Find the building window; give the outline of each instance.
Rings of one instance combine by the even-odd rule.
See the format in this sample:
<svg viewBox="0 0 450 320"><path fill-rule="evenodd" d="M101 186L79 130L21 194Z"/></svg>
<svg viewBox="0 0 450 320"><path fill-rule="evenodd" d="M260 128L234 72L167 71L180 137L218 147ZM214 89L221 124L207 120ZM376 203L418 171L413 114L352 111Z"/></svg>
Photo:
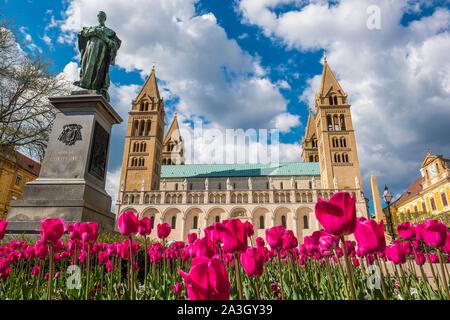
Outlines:
<svg viewBox="0 0 450 320"><path fill-rule="evenodd" d="M270 189L269 182L267 182L266 185L266 189Z"/></svg>
<svg viewBox="0 0 450 320"><path fill-rule="evenodd" d="M436 206L435 201L433 197L431 197L430 200L431 205L432 209L432 211L436 211Z"/></svg>
<svg viewBox="0 0 450 320"><path fill-rule="evenodd" d="M441 196L442 202L444 207L448 206L448 203L446 195L443 191L441 194Z"/></svg>
<svg viewBox="0 0 450 320"><path fill-rule="evenodd" d="M198 217L196 216L194 216L193 221L193 229L197 229L198 227Z"/></svg>
<svg viewBox="0 0 450 320"><path fill-rule="evenodd" d="M304 215L306 216L303 216L303 225L305 229L308 229L309 227L308 216Z"/></svg>
<svg viewBox="0 0 450 320"><path fill-rule="evenodd" d="M265 227L264 220L264 216L260 216L259 219L259 229L264 229Z"/></svg>
<svg viewBox="0 0 450 320"><path fill-rule="evenodd" d="M315 162L319 162L319 157L317 154L315 157Z"/></svg>
<svg viewBox="0 0 450 320"><path fill-rule="evenodd" d="M174 229L176 228L176 216L173 216L171 219L171 228Z"/></svg>
<svg viewBox="0 0 450 320"><path fill-rule="evenodd" d="M220 216L216 216L215 218L215 222L218 223L220 222Z"/></svg>
<svg viewBox="0 0 450 320"><path fill-rule="evenodd" d="M282 215L284 216L281 216L281 223L284 228L286 228L286 216Z"/></svg>
<svg viewBox="0 0 450 320"><path fill-rule="evenodd" d="M22 181L22 177L21 176L17 176L15 182L16 185L19 186L20 186L20 185Z"/></svg>
<svg viewBox="0 0 450 320"><path fill-rule="evenodd" d="M341 130L345 130L344 131L346 130L345 119L344 115L342 113L339 118L340 118L340 124Z"/></svg>
<svg viewBox="0 0 450 320"><path fill-rule="evenodd" d="M332 105L333 105L333 98L331 95L329 98L329 104Z"/></svg>
<svg viewBox="0 0 450 320"><path fill-rule="evenodd" d="M233 183L233 190L236 190L236 183Z"/></svg>
<svg viewBox="0 0 450 320"><path fill-rule="evenodd" d="M298 182L295 182L295 189L298 189Z"/></svg>
<svg viewBox="0 0 450 320"><path fill-rule="evenodd" d="M189 185L189 189L192 190L193 190L193 183L190 183Z"/></svg>
<svg viewBox="0 0 450 320"><path fill-rule="evenodd" d="M312 181L309 181L309 189L312 189L313 185L312 187Z"/></svg>
<svg viewBox="0 0 450 320"><path fill-rule="evenodd" d="M314 156L312 155L310 155L309 160L310 162L314 162Z"/></svg>
<svg viewBox="0 0 450 320"><path fill-rule="evenodd" d="M427 210L425 202L422 202L422 210L424 214L425 212L426 214Z"/></svg>
<svg viewBox="0 0 450 320"><path fill-rule="evenodd" d="M222 189L222 185L220 182L218 185L218 190L221 190Z"/></svg>
<svg viewBox="0 0 450 320"><path fill-rule="evenodd" d="M333 128L331 115L327 115L327 125L328 131L333 131Z"/></svg>
<svg viewBox="0 0 450 320"><path fill-rule="evenodd" d="M283 189L283 185L284 186L282 181L281 183L280 181L280 189Z"/></svg>
<svg viewBox="0 0 450 320"><path fill-rule="evenodd" d="M178 183L175 183L175 190L178 191Z"/></svg>

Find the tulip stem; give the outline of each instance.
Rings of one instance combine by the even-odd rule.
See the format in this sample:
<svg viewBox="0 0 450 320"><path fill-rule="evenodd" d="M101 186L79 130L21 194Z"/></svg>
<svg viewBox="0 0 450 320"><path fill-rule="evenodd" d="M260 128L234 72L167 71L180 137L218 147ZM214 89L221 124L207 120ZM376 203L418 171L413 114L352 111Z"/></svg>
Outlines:
<svg viewBox="0 0 450 320"><path fill-rule="evenodd" d="M356 291L354 286L353 277L351 269L350 264L347 253L344 236L342 234L341 236L342 250L343 250L345 266L346 266L346 270L348 275L348 279L351 295L352 300L356 300Z"/></svg>
<svg viewBox="0 0 450 320"><path fill-rule="evenodd" d="M380 271L381 279L381 284L383 295L385 300L388 300L388 294L385 282L385 277L382 268L381 263L380 263L378 255L376 253L374 254L376 263Z"/></svg>
<svg viewBox="0 0 450 320"><path fill-rule="evenodd" d="M49 244L49 271L48 286L47 299L50 300L52 299L53 283L53 244Z"/></svg>
<svg viewBox="0 0 450 320"><path fill-rule="evenodd" d="M86 283L85 296L85 300L88 300L89 298L89 289L90 271L90 244L88 243L87 257L86 260Z"/></svg>
<svg viewBox="0 0 450 320"><path fill-rule="evenodd" d="M148 264L147 242L147 236L144 235L144 299L146 299L147 291L147 282L148 268Z"/></svg>
<svg viewBox="0 0 450 320"><path fill-rule="evenodd" d="M243 292L241 279L240 274L239 265L238 252L235 252L234 256L235 260L235 269L237 286L238 292L239 300L243 300Z"/></svg>
<svg viewBox="0 0 450 320"><path fill-rule="evenodd" d="M283 275L281 264L281 256L279 250L277 250L278 256L278 263L280 282L281 299L284 300L285 300L284 291L283 279L282 275Z"/></svg>
<svg viewBox="0 0 450 320"><path fill-rule="evenodd" d="M445 289L444 289L447 296L447 298L449 298L450 300L450 295L449 288L446 275L444 268L444 265L442 255L440 251L438 249L437 251L439 260L441 269L443 284Z"/></svg>
<svg viewBox="0 0 450 320"><path fill-rule="evenodd" d="M129 293L131 301L132 300L134 300L134 277L133 258L132 240L132 236L130 234L129 241L130 259L129 258L130 267L130 271L129 275L130 279L130 288Z"/></svg>

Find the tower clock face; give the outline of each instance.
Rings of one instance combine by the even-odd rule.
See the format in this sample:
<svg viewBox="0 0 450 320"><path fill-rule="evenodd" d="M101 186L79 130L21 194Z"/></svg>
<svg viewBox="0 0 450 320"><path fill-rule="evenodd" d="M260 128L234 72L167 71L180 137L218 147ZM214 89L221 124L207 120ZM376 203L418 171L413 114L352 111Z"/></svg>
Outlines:
<svg viewBox="0 0 450 320"><path fill-rule="evenodd" d="M431 176L435 176L437 172L436 167L436 165L434 164L432 164L429 169L430 171Z"/></svg>

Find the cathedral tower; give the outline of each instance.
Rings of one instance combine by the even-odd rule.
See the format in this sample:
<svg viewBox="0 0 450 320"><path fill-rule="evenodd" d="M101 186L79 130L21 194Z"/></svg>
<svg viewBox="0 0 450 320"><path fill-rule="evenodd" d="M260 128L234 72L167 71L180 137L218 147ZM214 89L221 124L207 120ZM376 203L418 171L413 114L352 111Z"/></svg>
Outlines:
<svg viewBox="0 0 450 320"><path fill-rule="evenodd" d="M132 102L132 108L129 114L125 142L121 174L119 195L130 191L159 190L163 139L164 131L164 102L160 95L155 74L155 68L153 67L151 72L136 98Z"/></svg>
<svg viewBox="0 0 450 320"><path fill-rule="evenodd" d="M180 133L179 125L177 119L177 114L175 114L163 141L162 164L165 165L180 165L184 164L184 147L183 140Z"/></svg>
<svg viewBox="0 0 450 320"><path fill-rule="evenodd" d="M352 121L350 107L348 103L348 97L335 77L325 58L324 63L320 91L316 94L315 101L316 116L315 117L315 130L317 134L317 143L320 167L322 188L331 189L361 189L361 177L355 137Z"/></svg>
<svg viewBox="0 0 450 320"><path fill-rule="evenodd" d="M305 135L302 139L301 143L302 147L302 153L301 155L304 162L319 162L318 149L318 144L316 131L315 124L315 117L311 109L309 113L305 134Z"/></svg>

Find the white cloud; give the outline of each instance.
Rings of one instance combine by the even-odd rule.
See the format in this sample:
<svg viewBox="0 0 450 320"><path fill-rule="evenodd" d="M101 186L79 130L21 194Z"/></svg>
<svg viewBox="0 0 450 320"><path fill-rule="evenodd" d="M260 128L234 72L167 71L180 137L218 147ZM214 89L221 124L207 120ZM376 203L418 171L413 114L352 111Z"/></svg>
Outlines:
<svg viewBox="0 0 450 320"><path fill-rule="evenodd" d="M286 133L290 132L292 128L297 127L301 124L300 123L299 116L287 113L281 113L274 119L273 124L275 128L279 129L282 133Z"/></svg>
<svg viewBox="0 0 450 320"><path fill-rule="evenodd" d="M143 77L149 73L152 61L156 61L157 75L163 82L170 94L178 97L184 113L192 117L201 116L212 122L216 122L225 127L267 127L279 112L286 112L286 102L277 88L266 75L264 68L260 65L258 57L254 57L241 49L235 40L228 38L223 28L218 25L215 16L211 13L196 15L194 0L155 1L132 0L125 3L119 0L105 1L72 0L66 12L66 18L61 24L62 35L59 40L74 43L75 33L83 26L96 24L96 12L101 9L108 14L107 25L114 29L123 41L117 57L117 65L128 70L140 70Z"/></svg>
<svg viewBox="0 0 450 320"><path fill-rule="evenodd" d="M105 189L112 199L112 209L111 207L112 212L114 212L115 204L116 199L118 195L120 177L121 171L120 173L120 168L117 169L112 171L108 171L107 173L106 180L106 184Z"/></svg>
<svg viewBox="0 0 450 320"><path fill-rule="evenodd" d="M450 156L450 127L447 122L450 117L450 60L448 54L450 47L450 11L440 7L431 14L406 25L401 24L404 13L414 11L420 14L422 2L418 6L407 0L397 1L382 0L375 2L381 11L381 30L369 30L366 25L368 17L367 8L375 3L371 0L342 0L331 5L326 1L297 2L298 7L276 15L274 9L281 4L295 4L294 0L279 1L271 0L240 0L239 5L245 22L259 26L267 36L282 42L286 47L306 51L324 49L327 53L328 61L338 77L352 104L352 112L358 145L359 156L368 190L368 174L377 173L379 183L386 183L398 189L404 188L415 178L427 147L435 152ZM309 80L309 84L300 98L310 104L319 86L320 75Z"/></svg>

